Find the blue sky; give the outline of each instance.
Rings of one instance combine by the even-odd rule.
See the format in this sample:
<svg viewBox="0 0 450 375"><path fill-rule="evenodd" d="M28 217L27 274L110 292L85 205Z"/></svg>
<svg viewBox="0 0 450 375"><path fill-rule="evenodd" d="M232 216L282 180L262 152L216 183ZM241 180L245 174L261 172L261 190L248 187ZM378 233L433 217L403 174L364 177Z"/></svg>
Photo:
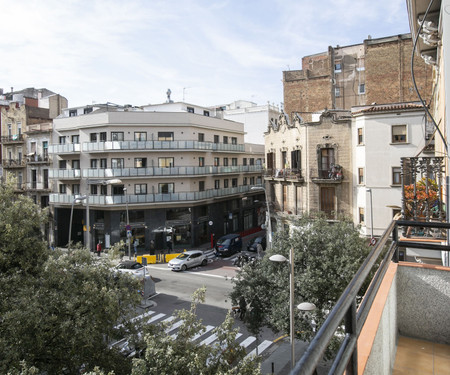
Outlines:
<svg viewBox="0 0 450 375"><path fill-rule="evenodd" d="M187 102L205 106L228 103L240 99L253 101L259 104L283 102L282 71L300 69L302 56L326 51L329 46L358 44L370 35L376 38L409 32L405 0L218 0L22 0L18 1L0 0L2 30L0 40L0 87L6 91L28 87L45 87L66 97L70 106L109 102L138 105L165 102L167 89L171 88L173 100Z"/></svg>

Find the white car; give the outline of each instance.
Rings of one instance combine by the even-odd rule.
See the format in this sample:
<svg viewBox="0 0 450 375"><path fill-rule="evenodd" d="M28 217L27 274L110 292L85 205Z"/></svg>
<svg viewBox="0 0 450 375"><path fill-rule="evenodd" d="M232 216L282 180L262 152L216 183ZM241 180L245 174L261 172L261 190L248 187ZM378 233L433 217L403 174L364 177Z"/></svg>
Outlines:
<svg viewBox="0 0 450 375"><path fill-rule="evenodd" d="M129 260L127 261L123 261L118 264L115 268L117 271L130 274L134 276L144 276L144 271L146 275L149 275L148 270L143 265L139 263L134 261Z"/></svg>
<svg viewBox="0 0 450 375"><path fill-rule="evenodd" d="M188 268L201 265L204 266L208 263L207 257L204 255L202 251L198 250L194 250L188 251L182 253L175 258L169 261L168 267L174 271L180 271L178 270L184 271Z"/></svg>

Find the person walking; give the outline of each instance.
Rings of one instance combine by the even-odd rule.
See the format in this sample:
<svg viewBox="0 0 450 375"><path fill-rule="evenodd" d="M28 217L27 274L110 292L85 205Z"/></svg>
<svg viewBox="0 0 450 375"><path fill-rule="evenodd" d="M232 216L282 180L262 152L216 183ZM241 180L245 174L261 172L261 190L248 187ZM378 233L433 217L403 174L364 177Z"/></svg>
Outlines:
<svg viewBox="0 0 450 375"><path fill-rule="evenodd" d="M101 241L99 241L96 248L97 252L97 254L100 258L100 254L102 250L102 245Z"/></svg>
<svg viewBox="0 0 450 375"><path fill-rule="evenodd" d="M134 242L134 254L136 258L137 255L137 248L139 244L139 240L136 238Z"/></svg>

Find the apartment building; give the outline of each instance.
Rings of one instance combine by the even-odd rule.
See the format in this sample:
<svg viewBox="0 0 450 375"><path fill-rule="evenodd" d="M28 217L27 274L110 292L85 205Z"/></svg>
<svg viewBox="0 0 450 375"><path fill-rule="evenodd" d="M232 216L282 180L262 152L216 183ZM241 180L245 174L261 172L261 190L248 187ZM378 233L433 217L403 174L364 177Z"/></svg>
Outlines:
<svg viewBox="0 0 450 375"><path fill-rule="evenodd" d="M91 229L91 246L101 239L107 247L127 237L127 223L134 239L138 238L140 250L167 249L169 238L175 248L186 248L210 241L211 234L219 236L225 233L244 232L261 224L261 211L264 207L264 198L250 187L262 185L263 145L244 144L244 124L215 117L209 109L184 103L169 103L139 107L127 106L122 107L109 104L66 109L54 122L53 143L48 149L53 158L53 167L50 171L50 177L54 182L54 190L50 197L55 219L55 243L60 246L67 245L71 213L73 212L72 241L83 241L85 237L87 202L89 206L89 222Z"/></svg>
<svg viewBox="0 0 450 375"><path fill-rule="evenodd" d="M2 94L1 123L1 137L3 177L14 176L17 182L17 192L26 194L42 207L48 207L50 188L48 172L51 163L48 153L48 147L51 139L52 119L58 115L63 107L67 107L67 99L46 89L27 88L23 90Z"/></svg>
<svg viewBox="0 0 450 375"><path fill-rule="evenodd" d="M321 112L326 109L349 109L354 106L415 101L417 97L411 77L411 65L412 39L410 33L393 36L373 39L370 37L357 45L329 47L328 51L303 57L301 70L283 71L284 104L284 112L288 114L292 121L297 113L306 121L311 121L314 113ZM418 88L427 93L431 92L432 76L432 69L418 56L414 56L415 65L414 72ZM429 94L426 99L431 99Z"/></svg>

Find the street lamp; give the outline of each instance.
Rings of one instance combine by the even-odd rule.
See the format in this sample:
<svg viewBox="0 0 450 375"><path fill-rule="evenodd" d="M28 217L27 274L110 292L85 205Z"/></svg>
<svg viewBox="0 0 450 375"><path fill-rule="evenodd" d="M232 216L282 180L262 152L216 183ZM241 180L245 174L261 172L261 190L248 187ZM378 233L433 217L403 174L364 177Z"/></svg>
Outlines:
<svg viewBox="0 0 450 375"><path fill-rule="evenodd" d="M290 289L289 287L290 295L290 304L289 302L290 310L290 335L291 357L291 371L294 367L295 361L295 338L294 315L294 255L293 246L290 249L289 261L285 256L279 254L275 254L269 257L269 260L276 262L288 262L290 266ZM316 307L313 303L303 302L297 306L298 309L304 311L313 311Z"/></svg>
<svg viewBox="0 0 450 375"><path fill-rule="evenodd" d="M128 201L127 189L125 186L123 189L125 195L126 209L126 219L127 217L126 231L128 246L128 250L129 260L131 260L131 236L128 236L128 231L131 230L129 222L129 218Z"/></svg>
<svg viewBox="0 0 450 375"><path fill-rule="evenodd" d="M83 200L84 200L88 197L85 195L81 196L80 196L73 199L71 207L71 212L69 226L68 245L68 250L70 250L71 238L72 229L73 215L74 205L75 203L79 203Z"/></svg>
<svg viewBox="0 0 450 375"><path fill-rule="evenodd" d="M370 193L370 198L371 216L371 238L374 238L374 232L373 234L374 229L373 214L373 206L372 193L372 189L370 188L366 188L366 192Z"/></svg>
<svg viewBox="0 0 450 375"><path fill-rule="evenodd" d="M273 249L272 248L272 232L271 219L269 203L267 196L267 192L265 188L260 186L254 186L249 189L251 190L263 190L265 194L266 207L267 207L266 221L268 221L267 225L268 235L269 250Z"/></svg>
<svg viewBox="0 0 450 375"><path fill-rule="evenodd" d="M109 185L113 185L120 184L123 182L119 179L111 179L109 180L87 180L86 191L86 234L86 243L87 247L91 252L91 247L90 226L89 202L89 185L94 184Z"/></svg>

